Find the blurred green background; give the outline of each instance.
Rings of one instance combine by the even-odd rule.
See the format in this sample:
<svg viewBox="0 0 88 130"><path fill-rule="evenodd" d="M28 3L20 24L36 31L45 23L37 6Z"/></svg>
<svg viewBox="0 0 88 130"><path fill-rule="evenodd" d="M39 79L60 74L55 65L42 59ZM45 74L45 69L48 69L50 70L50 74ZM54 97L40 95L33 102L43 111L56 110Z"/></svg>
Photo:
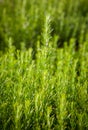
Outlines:
<svg viewBox="0 0 88 130"><path fill-rule="evenodd" d="M44 17L47 13L48 14L50 15L52 20L51 25L51 27L53 30L51 35L53 36L57 36L58 38L57 44L59 48L59 46L63 46L63 42L65 41L69 41L69 39L73 37L74 38L76 39L77 44L79 44L79 40L81 42L85 40L85 36L88 32L88 1L86 0L75 0L77 1L71 0L31 0L33 1L29 0L0 0L0 50L6 51L5 50L5 49L8 45L8 38L11 37L12 37L13 41L13 43L19 50L21 47L21 43L24 42L26 47L31 47L35 48L36 44L37 41L40 40L42 29L44 21Z"/></svg>

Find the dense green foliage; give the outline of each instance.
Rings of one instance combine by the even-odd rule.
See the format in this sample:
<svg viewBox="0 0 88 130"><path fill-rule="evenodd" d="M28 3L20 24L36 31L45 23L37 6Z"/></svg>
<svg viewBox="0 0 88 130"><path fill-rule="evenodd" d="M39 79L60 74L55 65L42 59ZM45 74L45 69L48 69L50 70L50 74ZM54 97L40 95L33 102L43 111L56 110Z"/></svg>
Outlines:
<svg viewBox="0 0 88 130"><path fill-rule="evenodd" d="M86 39L82 45L81 43L77 52L75 46L75 39L71 38L69 42L69 47L66 41L64 44L64 47L58 49L56 44L57 42L57 37L50 39L50 17L46 15L45 19L44 26L42 33L42 46L38 40L37 44L35 58L33 58L33 49L31 48L27 50L23 45L21 50L15 50L15 48L12 44L12 39L10 38L8 42L9 46L7 53L1 56L0 59L0 114L0 130L30 130L28 129L36 130L52 130L50 129L59 130L77 130L75 129L84 130L88 130L88 79L87 81L88 73L88 49L87 34Z"/></svg>
<svg viewBox="0 0 88 130"><path fill-rule="evenodd" d="M43 0L39 1L31 0L33 1L23 0L15 0L11 2L10 0L1 0L0 3L0 50L1 48L0 55L0 130L88 130L88 29L87 31L88 23L88 19L87 15L88 7L87 9L88 2L85 0L75 0L75 4L73 0L56 0ZM5 53L2 52L5 51Z"/></svg>

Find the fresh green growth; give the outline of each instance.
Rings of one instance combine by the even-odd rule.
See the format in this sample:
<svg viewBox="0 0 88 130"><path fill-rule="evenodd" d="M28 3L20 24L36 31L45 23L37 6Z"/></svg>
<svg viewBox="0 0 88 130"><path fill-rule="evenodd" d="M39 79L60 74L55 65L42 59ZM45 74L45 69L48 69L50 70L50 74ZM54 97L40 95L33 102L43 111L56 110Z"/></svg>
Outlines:
<svg viewBox="0 0 88 130"><path fill-rule="evenodd" d="M52 32L50 27L52 23L49 21L51 20L50 16L46 14L44 19L44 23L40 40L36 41L36 53L34 58L33 53L33 48L26 49L23 42L21 50L16 50L12 43L15 41L9 38L8 43L8 48L7 52L0 57L0 130L78 130L88 130L88 44L87 33L85 36L85 40L83 43L80 36L80 44L78 52L75 47L76 42L75 38L71 38L68 43L64 41L64 48L57 48L57 42L58 38L57 35L51 38L51 34ZM24 15L23 13L19 15ZM21 17L24 19L24 16Z"/></svg>

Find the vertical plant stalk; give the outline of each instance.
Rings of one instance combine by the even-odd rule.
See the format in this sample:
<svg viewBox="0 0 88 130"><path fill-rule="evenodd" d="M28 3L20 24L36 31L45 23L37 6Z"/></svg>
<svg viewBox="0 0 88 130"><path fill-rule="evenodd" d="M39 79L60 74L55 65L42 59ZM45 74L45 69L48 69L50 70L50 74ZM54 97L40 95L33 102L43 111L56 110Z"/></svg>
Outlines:
<svg viewBox="0 0 88 130"><path fill-rule="evenodd" d="M51 34L52 31L50 27L51 20L50 15L46 15L44 20L44 24L42 34L42 42L44 46L49 46L49 42L51 38L50 34Z"/></svg>

